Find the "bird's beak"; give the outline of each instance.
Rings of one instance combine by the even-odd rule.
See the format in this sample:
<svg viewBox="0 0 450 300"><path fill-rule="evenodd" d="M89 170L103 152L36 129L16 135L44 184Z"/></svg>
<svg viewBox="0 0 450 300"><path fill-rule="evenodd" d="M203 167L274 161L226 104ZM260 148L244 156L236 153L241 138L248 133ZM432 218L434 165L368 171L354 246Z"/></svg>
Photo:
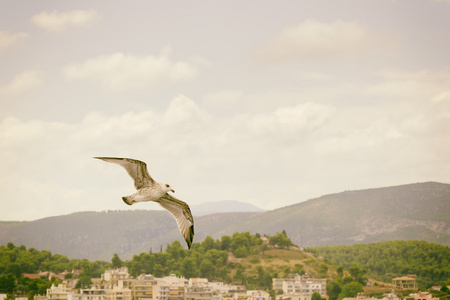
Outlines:
<svg viewBox="0 0 450 300"><path fill-rule="evenodd" d="M172 189L169 191L172 191L174 193L176 192Z"/></svg>

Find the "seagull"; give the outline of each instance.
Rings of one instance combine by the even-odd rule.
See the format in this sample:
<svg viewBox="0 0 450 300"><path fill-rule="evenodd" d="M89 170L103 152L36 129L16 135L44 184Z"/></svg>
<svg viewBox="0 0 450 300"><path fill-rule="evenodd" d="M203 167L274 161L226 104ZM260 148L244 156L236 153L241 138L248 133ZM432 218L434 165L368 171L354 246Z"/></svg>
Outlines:
<svg viewBox="0 0 450 300"><path fill-rule="evenodd" d="M132 178L137 192L129 196L122 197L122 199L127 205L131 205L135 203L150 201L156 202L169 212L175 219L179 229L187 244L190 250L194 233L194 223L192 214L188 205L184 202L174 197L167 192L171 191L172 193L176 192L171 188L169 184L157 182L149 175L146 163L141 161L129 158L103 157L93 157L110 163L117 164L125 168L128 173Z"/></svg>

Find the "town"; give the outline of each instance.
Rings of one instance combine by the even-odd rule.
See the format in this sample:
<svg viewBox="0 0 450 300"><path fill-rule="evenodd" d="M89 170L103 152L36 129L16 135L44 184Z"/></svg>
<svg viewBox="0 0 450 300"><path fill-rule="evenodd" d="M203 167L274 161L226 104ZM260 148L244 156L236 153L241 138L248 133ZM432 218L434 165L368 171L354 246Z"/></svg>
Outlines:
<svg viewBox="0 0 450 300"><path fill-rule="evenodd" d="M307 275L294 274L289 278L272 278L272 287L276 294L276 299L272 299L271 295L266 291L258 290L247 290L244 285L237 285L220 282L211 282L204 278L193 278L187 279L182 276L178 277L174 274L160 278L157 278L150 274L142 274L133 279L126 266L120 268L107 270L98 278L92 278L92 285L87 288L76 289L78 279L63 279L70 273L66 271L60 274L56 274L48 272L43 272L36 274L24 274L24 277L37 278L44 276L59 278L63 281L57 285L53 284L47 291L45 295L35 295L33 300L305 300L324 299L328 299L326 287L328 279L322 278L314 278ZM382 300L401 300L394 292L394 289L416 289L415 274L392 279L392 292L385 294ZM407 300L439 300L434 298L427 292L417 292L403 298ZM359 293L355 298L344 298L343 300L376 300ZM0 300L4 300L8 295L0 293ZM15 300L28 300L27 297L16 297ZM76 274L77 270L71 272Z"/></svg>

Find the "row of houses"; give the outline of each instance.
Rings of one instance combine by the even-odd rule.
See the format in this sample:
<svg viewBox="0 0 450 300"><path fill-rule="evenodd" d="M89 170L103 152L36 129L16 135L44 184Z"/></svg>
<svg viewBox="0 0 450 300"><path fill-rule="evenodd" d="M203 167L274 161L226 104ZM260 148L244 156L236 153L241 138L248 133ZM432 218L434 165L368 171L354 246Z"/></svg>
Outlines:
<svg viewBox="0 0 450 300"><path fill-rule="evenodd" d="M88 289L75 289L76 280L65 280L57 286L53 285L47 291L46 296L39 296L34 300L195 300L270 300L269 294L264 291L260 291L246 290L245 286L241 285L232 285L219 282L210 282L204 278L192 278L188 280L183 277L178 277L174 274L161 278L157 278L148 274L143 274L135 278L131 278L126 267L114 270L107 270L99 279L92 279L92 286Z"/></svg>
<svg viewBox="0 0 450 300"><path fill-rule="evenodd" d="M47 291L46 296L37 296L35 300L195 300L271 300L270 296L266 291L248 290L242 285L233 285L220 282L210 282L205 278L192 278L188 280L183 277L178 277L173 274L162 278L157 278L148 274L144 274L132 279L127 268L123 267L115 270L107 270L98 278L93 278L91 287L87 289L75 289L77 280L65 280L57 286L53 285ZM284 295L279 299L310 300L313 292L318 292L323 298L327 298L326 293L326 279L316 279L308 276L295 274L292 278L273 278L273 288L276 293Z"/></svg>
<svg viewBox="0 0 450 300"><path fill-rule="evenodd" d="M183 277L178 277L173 274L160 279L148 274L144 274L132 279L127 268L123 267L115 270L107 270L98 278L93 278L91 287L87 289L75 289L77 279L71 280L65 280L57 286L53 285L47 291L46 296L36 296L34 300L195 300L272 300L266 291L246 290L246 286L226 284L221 282L210 282L205 278L192 278L188 280ZM319 293L323 299L328 299L326 292L327 279L313 278L308 275L296 274L289 278L272 278L273 289L277 295L275 300L311 300L313 293ZM415 275L410 275L403 277L393 278L393 288L402 289L417 288ZM436 300L428 294L419 293L411 295L407 300ZM37 276L55 277L63 279L67 273L55 274L47 272L36 274L24 274L28 277ZM392 292L386 295L382 300L401 300ZM355 298L349 298L344 300L376 300L359 295Z"/></svg>

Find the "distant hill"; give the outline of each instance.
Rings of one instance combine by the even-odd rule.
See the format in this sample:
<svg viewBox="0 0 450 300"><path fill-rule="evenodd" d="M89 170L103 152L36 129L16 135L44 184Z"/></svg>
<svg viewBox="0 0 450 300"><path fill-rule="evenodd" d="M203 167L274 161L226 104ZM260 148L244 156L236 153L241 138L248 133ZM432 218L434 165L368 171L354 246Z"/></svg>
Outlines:
<svg viewBox="0 0 450 300"><path fill-rule="evenodd" d="M293 242L299 246L347 245L392 240L420 240L450 246L450 184L429 182L390 187L345 192L323 196L283 208L265 212L235 212L212 214L195 217L195 231L194 242L202 241L208 234L217 239L226 234L231 235L235 232L251 232L271 235L285 230ZM165 211L142 211L83 212L26 222L0 222L0 245L5 245L9 242L19 245L49 250L73 258L82 258L108 260L116 253L123 259L129 259L133 255L152 250L156 251L177 239L185 245L171 215Z"/></svg>
<svg viewBox="0 0 450 300"><path fill-rule="evenodd" d="M241 212L263 212L266 211L251 204L232 200L226 200L222 201L204 203L197 205L192 205L191 208L192 214L195 216L202 216L210 214L220 213Z"/></svg>
<svg viewBox="0 0 450 300"><path fill-rule="evenodd" d="M414 184L354 191L349 191L324 196L297 204L267 212L268 213L244 220L235 226L231 231L241 228L253 231L272 233L281 232L284 228L293 242L300 246L350 245L356 243L364 243L395 240L423 240L443 245L450 246L450 185L432 182Z"/></svg>

